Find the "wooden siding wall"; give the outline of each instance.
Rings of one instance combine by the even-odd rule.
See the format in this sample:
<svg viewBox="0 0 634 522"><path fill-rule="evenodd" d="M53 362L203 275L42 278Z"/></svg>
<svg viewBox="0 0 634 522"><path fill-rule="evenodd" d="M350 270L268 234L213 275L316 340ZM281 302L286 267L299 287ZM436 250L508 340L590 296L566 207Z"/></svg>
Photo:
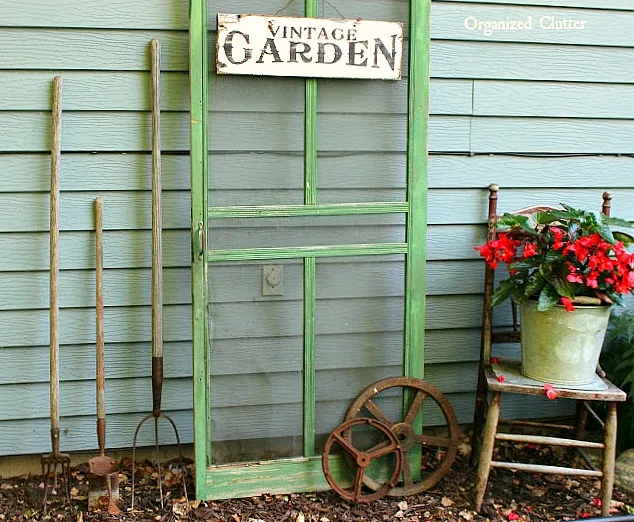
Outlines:
<svg viewBox="0 0 634 522"><path fill-rule="evenodd" d="M150 407L150 189L149 40L161 38L163 75L165 368L164 407L175 418L184 441L191 441L191 322L190 318L187 1L157 0L141 3L122 0L35 0L26 3L0 0L0 287L0 455L43 452L48 449L48 211L51 81L56 73L65 78L64 99L61 219L61 346L62 449L94 449L94 254L92 200L102 194L105 204L105 277L108 437L110 447L130 447L135 424ZM448 394L462 421L470 421L479 339L482 266L471 246L484 241L485 187L493 181L502 185L501 209L515 208L536 200L597 207L602 189L614 190L614 214L634 220L634 35L634 5L628 0L437 0L432 9L432 60L426 376ZM260 292L260 265L224 265L214 270L211 295L218 304L212 322L216 353L229 355L213 368L214 436L221 440L241 438L235 426L263 426L248 436L294 435L299 425L301 346L300 266L289 262L285 267L285 296L264 301ZM336 423L349 400L371 380L400 372L401 261L391 258L378 263L320 262L319 332L330 340L318 343L318 429L323 432ZM301 202L301 82L291 79L267 80L267 90L251 79L222 78L212 87L211 163L216 184L215 203L251 202L256 189L259 203ZM403 192L406 83L324 81L320 90L320 179L323 201L389 199ZM588 21L584 31L502 31L489 37L464 29L465 17L494 20L552 15ZM407 20L407 0L331 0L322 3L321 15ZM210 12L272 13L286 5L286 0L212 0ZM242 236L271 244L275 227L249 232L242 222L213 231L214 241L239 244ZM372 228L349 222L358 235L398 237L398 221L382 219ZM562 402L535 401L521 413L552 415L567 409ZM327 239L329 228L315 221L307 235ZM289 338L285 344L273 341L277 330ZM286 13L300 14L298 1ZM264 317L253 313L266 306ZM148 444L150 430L141 435Z"/></svg>

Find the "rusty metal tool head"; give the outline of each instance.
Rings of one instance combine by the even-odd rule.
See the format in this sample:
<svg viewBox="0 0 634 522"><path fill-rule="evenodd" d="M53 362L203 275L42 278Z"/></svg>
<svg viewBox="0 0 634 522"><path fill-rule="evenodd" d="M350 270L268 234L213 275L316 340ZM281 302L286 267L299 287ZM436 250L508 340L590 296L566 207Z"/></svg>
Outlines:
<svg viewBox="0 0 634 522"><path fill-rule="evenodd" d="M96 392L97 414L97 436L99 448L99 455L89 460L89 497L88 502L90 510L106 508L112 514L118 514L119 486L118 464L116 460L105 455L106 433L105 382L104 323L103 282L103 201L100 197L95 199L96 261Z"/></svg>
<svg viewBox="0 0 634 522"><path fill-rule="evenodd" d="M47 511L48 491L51 472L53 473L52 482L52 486L53 490L57 490L58 485L57 480L58 475L57 470L58 465L61 469L61 475L63 478L66 498L69 506L71 502L69 483L71 476L70 469L71 459L69 454L61 453L59 449L59 438L60 432L59 427L51 429L51 435L52 449L51 453L45 454L41 457L42 474L44 477L44 487L43 510L45 515Z"/></svg>
<svg viewBox="0 0 634 522"><path fill-rule="evenodd" d="M48 491L50 475L53 471L53 489L57 489L57 469L60 465L64 480L67 500L70 505L69 483L70 479L70 456L60 452L59 446L60 436L59 366L59 220L61 141L62 107L62 95L63 79L58 75L53 81L52 134L51 161L50 216L50 306L49 310L50 318L50 381L51 453L43 455L41 460L42 472L44 476L44 489L43 510L46 515L47 509Z"/></svg>

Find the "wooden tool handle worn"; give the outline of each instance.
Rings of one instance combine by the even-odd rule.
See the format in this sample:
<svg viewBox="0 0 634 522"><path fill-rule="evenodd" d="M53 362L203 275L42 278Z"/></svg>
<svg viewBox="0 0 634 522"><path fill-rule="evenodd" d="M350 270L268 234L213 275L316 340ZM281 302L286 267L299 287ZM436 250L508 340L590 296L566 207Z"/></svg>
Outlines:
<svg viewBox="0 0 634 522"><path fill-rule="evenodd" d="M59 430L59 419L60 415L59 406L59 213L60 185L61 137L62 111L62 96L63 80L58 75L53 81L52 134L51 159L50 219L50 354L50 406L51 430Z"/></svg>
<svg viewBox="0 0 634 522"><path fill-rule="evenodd" d="M162 235L161 160L160 113L160 44L158 39L152 39L151 44L152 127L152 358L163 357L163 320L162 311L163 307L162 290Z"/></svg>
<svg viewBox="0 0 634 522"><path fill-rule="evenodd" d="M103 292L103 199L99 197L95 199L95 231L96 253L96 387L97 419L105 419L105 369L104 336L104 315Z"/></svg>

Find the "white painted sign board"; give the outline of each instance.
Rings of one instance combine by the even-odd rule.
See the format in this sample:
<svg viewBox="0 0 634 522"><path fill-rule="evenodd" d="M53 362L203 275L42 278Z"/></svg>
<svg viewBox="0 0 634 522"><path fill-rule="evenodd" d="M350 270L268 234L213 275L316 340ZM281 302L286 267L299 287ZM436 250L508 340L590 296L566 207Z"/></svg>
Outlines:
<svg viewBox="0 0 634 522"><path fill-rule="evenodd" d="M312 77L401 80L403 56L403 24L395 22L264 16L254 15L218 14L217 55L217 74L224 74Z"/></svg>

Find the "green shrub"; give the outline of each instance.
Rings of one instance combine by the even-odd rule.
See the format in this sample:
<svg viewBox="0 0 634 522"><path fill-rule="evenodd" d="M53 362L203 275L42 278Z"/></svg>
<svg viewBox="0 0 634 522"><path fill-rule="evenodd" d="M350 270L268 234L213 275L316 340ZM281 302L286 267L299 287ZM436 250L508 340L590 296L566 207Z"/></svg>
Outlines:
<svg viewBox="0 0 634 522"><path fill-rule="evenodd" d="M634 312L626 311L619 314L613 313L608 331L606 335L605 342L601 358L601 364L611 382L618 386L628 394L628 402L619 405L619 450L624 450L634 446Z"/></svg>

